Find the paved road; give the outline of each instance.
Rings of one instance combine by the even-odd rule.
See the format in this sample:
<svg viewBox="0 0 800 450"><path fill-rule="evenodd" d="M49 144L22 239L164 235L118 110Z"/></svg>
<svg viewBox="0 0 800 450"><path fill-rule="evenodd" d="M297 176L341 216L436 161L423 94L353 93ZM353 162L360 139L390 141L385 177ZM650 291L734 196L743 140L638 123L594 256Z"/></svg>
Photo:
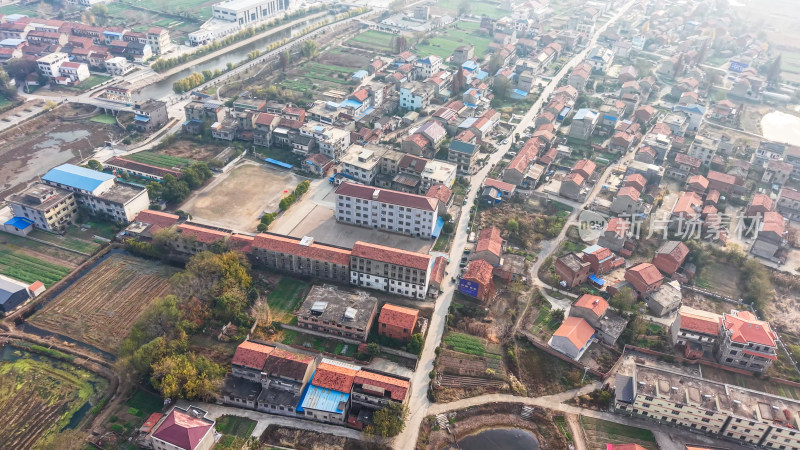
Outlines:
<svg viewBox="0 0 800 450"><path fill-rule="evenodd" d="M431 408L431 403L428 399L427 394L430 379L428 375L433 368L435 349L441 342L449 307L453 297L456 285L448 279L443 287L443 292L439 297L430 324L425 346L414 376L408 404L410 414L403 432L395 438L393 449L413 449L416 444L420 424ZM583 61L601 33L611 24L617 21L637 0L632 0L624 5L606 24L598 29L584 50L575 56L566 64L543 90L537 100L510 135L521 133L530 126L548 98L557 87L560 81L574 66ZM456 228L456 232L451 247L457 254L451 254L451 262L447 268L448 273L458 273L458 265L463 253L469 231L469 214L462 214ZM490 157L487 165L470 179L473 185L480 185L488 174L492 166L497 163L510 148L510 144L501 145ZM468 205L473 205L479 189L470 189L467 201ZM460 248L461 254L457 253Z"/></svg>

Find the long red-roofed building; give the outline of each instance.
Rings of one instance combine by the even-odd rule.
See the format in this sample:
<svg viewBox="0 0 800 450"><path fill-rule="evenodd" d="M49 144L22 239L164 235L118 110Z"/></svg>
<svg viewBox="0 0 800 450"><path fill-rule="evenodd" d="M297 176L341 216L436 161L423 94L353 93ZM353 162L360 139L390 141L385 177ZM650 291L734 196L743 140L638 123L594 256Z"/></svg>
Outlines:
<svg viewBox="0 0 800 450"><path fill-rule="evenodd" d="M349 270L351 251L345 248L316 242L310 237L297 238L269 233L261 233L256 236L251 244L252 250L251 254L255 263L275 270L345 283L351 279Z"/></svg>
<svg viewBox="0 0 800 450"><path fill-rule="evenodd" d="M263 371L266 360L275 348L275 347L258 343L251 341L243 341L237 348L232 360L232 371L233 375L259 382L261 381L261 374Z"/></svg>
<svg viewBox="0 0 800 450"><path fill-rule="evenodd" d="M431 269L433 265L434 259L431 255L408 251L366 242L359 241L354 244L350 258L350 284L386 291L391 293L420 299L424 298L427 292Z"/></svg>

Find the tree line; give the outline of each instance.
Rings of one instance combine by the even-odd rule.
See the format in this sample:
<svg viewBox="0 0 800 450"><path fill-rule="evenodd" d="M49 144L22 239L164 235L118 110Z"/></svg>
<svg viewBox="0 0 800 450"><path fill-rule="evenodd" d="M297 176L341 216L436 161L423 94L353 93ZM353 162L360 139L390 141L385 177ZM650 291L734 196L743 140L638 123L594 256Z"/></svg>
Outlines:
<svg viewBox="0 0 800 450"><path fill-rule="evenodd" d="M146 185L151 201L155 201L161 199L169 203L175 204L180 203L187 198L191 191L196 189L212 177L212 173L208 165L204 162L196 162L181 170L182 176L178 178L170 174L164 176L163 182L151 181Z"/></svg>

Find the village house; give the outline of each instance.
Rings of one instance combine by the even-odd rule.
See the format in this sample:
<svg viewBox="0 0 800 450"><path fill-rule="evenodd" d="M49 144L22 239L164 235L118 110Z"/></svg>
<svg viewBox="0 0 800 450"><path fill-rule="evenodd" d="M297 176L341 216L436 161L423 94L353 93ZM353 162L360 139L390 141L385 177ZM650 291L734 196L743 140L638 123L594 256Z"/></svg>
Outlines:
<svg viewBox="0 0 800 450"><path fill-rule="evenodd" d="M682 306L669 328L671 345L683 348L684 356L691 359L698 359L703 357L706 352L711 354L715 348L720 332L721 315L694 309L686 306Z"/></svg>
<svg viewBox="0 0 800 450"><path fill-rule="evenodd" d="M566 288L572 288L584 283L590 274L591 268L591 264L585 261L579 256L574 253L569 253L557 259L554 266L555 273L560 279Z"/></svg>
<svg viewBox="0 0 800 450"><path fill-rule="evenodd" d="M381 309L378 320L378 333L380 335L406 342L410 340L415 329L418 318L419 310L386 303Z"/></svg>
<svg viewBox="0 0 800 450"><path fill-rule="evenodd" d="M587 321L579 317L567 317L549 340L548 345L556 350L577 361L585 352L591 344L595 334L595 331Z"/></svg>
<svg viewBox="0 0 800 450"><path fill-rule="evenodd" d="M766 372L777 358L777 335L772 329L769 323L759 320L750 311L740 311L732 310L730 314L723 314L721 321L721 334L716 355L719 363L760 373Z"/></svg>
<svg viewBox="0 0 800 450"><path fill-rule="evenodd" d="M659 287L663 282L663 277L654 264L646 263L641 263L628 269L625 274L624 278L633 285L635 291L642 297Z"/></svg>
<svg viewBox="0 0 800 450"><path fill-rule="evenodd" d="M458 289L461 293L483 301L488 301L494 298L495 292L495 287L493 281L493 268L491 264L483 260L473 260L468 265L465 272L459 280Z"/></svg>

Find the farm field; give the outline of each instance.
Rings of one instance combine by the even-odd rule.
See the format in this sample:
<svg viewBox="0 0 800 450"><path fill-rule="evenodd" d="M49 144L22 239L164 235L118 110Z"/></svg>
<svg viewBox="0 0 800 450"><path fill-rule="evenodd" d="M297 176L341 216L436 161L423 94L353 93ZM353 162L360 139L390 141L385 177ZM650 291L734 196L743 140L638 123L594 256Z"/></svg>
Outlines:
<svg viewBox="0 0 800 450"><path fill-rule="evenodd" d="M535 347L526 341L520 340L518 344L518 358L520 367L521 379L531 396L556 393L580 386L584 371Z"/></svg>
<svg viewBox="0 0 800 450"><path fill-rule="evenodd" d="M144 152L133 153L125 156L125 158L138 162L164 168L170 168L188 166L191 162L191 160L184 158L160 154L149 151L142 151Z"/></svg>
<svg viewBox="0 0 800 450"><path fill-rule="evenodd" d="M349 91L352 84L351 75L358 70L366 69L370 61L370 53L360 51L352 49L344 49L336 48L320 54L315 61L309 61L287 72L285 79L278 84L283 88L289 89L310 100L319 93L332 89Z"/></svg>
<svg viewBox="0 0 800 450"><path fill-rule="evenodd" d="M38 239L50 242L56 245L87 254L91 254L98 250L101 246L99 243L93 241L89 241L68 235L62 236L36 229L30 232L29 236Z"/></svg>
<svg viewBox="0 0 800 450"><path fill-rule="evenodd" d="M302 301L309 287L307 283L287 277L283 277L277 284L274 290L268 295L267 300L272 316L272 320L285 323L289 323L294 316L293 312L299 305Z"/></svg>
<svg viewBox="0 0 800 450"><path fill-rule="evenodd" d="M472 1L470 4L470 9L468 14L479 17L484 15L488 17L496 19L508 15L512 12L501 8L500 8L497 3L486 1ZM436 8L446 10L453 16L457 16L460 0L440 0L436 2Z"/></svg>
<svg viewBox="0 0 800 450"><path fill-rule="evenodd" d="M87 258L61 249L0 231L0 273L27 283L32 283L36 281L41 281L48 287L67 275L71 270Z"/></svg>
<svg viewBox="0 0 800 450"><path fill-rule="evenodd" d="M395 35L374 30L367 30L349 39L345 44L351 46L379 52L391 52L392 50L391 42Z"/></svg>
<svg viewBox="0 0 800 450"><path fill-rule="evenodd" d="M701 288L711 290L730 298L736 299L740 298L741 293L738 287L738 282L740 278L740 273L736 268L723 262L712 262L702 266L697 276L696 285Z"/></svg>
<svg viewBox="0 0 800 450"><path fill-rule="evenodd" d="M584 429L587 443L587 448L591 450L605 450L607 444L637 444L649 450L658 450L654 435L651 431L584 416L581 416L581 424Z"/></svg>
<svg viewBox="0 0 800 450"><path fill-rule="evenodd" d="M164 164L173 164L179 166L188 165L195 161L208 162L221 153L230 146L220 142L199 143L189 139L169 139L166 144L162 143L153 149L145 152L135 153L125 157L133 159L137 155L145 155L146 158L150 158L157 162Z"/></svg>
<svg viewBox="0 0 800 450"><path fill-rule="evenodd" d="M482 338L462 333L454 332L450 332L444 337L443 342L447 347L449 349L457 352L479 356L484 356L497 359L501 359L501 355L487 352L486 340Z"/></svg>
<svg viewBox="0 0 800 450"><path fill-rule="evenodd" d="M449 57L455 49L463 45L470 44L474 46L475 58L481 58L487 53L489 44L492 40L487 37L479 36L474 33L475 28L473 23L460 21L457 26L462 29L449 28L441 35L427 40L428 44L418 44L416 52L418 56L425 56L431 54L437 55L443 58Z"/></svg>
<svg viewBox="0 0 800 450"><path fill-rule="evenodd" d="M23 352L8 346L0 351L3 361L0 362L0 420L4 425L0 431L0 440L3 448L21 449L26 448L35 448L38 442L49 433L58 431L67 426L75 427L82 418L84 405L97 403L106 389L107 382L85 370L64 362L60 362L44 357Z"/></svg>
<svg viewBox="0 0 800 450"><path fill-rule="evenodd" d="M108 257L88 272L82 275L70 286L51 300L31 318L31 322L37 326L89 344L105 351L115 352L137 318L155 299L167 294L170 289L169 278L177 269L154 262L120 253Z"/></svg>

